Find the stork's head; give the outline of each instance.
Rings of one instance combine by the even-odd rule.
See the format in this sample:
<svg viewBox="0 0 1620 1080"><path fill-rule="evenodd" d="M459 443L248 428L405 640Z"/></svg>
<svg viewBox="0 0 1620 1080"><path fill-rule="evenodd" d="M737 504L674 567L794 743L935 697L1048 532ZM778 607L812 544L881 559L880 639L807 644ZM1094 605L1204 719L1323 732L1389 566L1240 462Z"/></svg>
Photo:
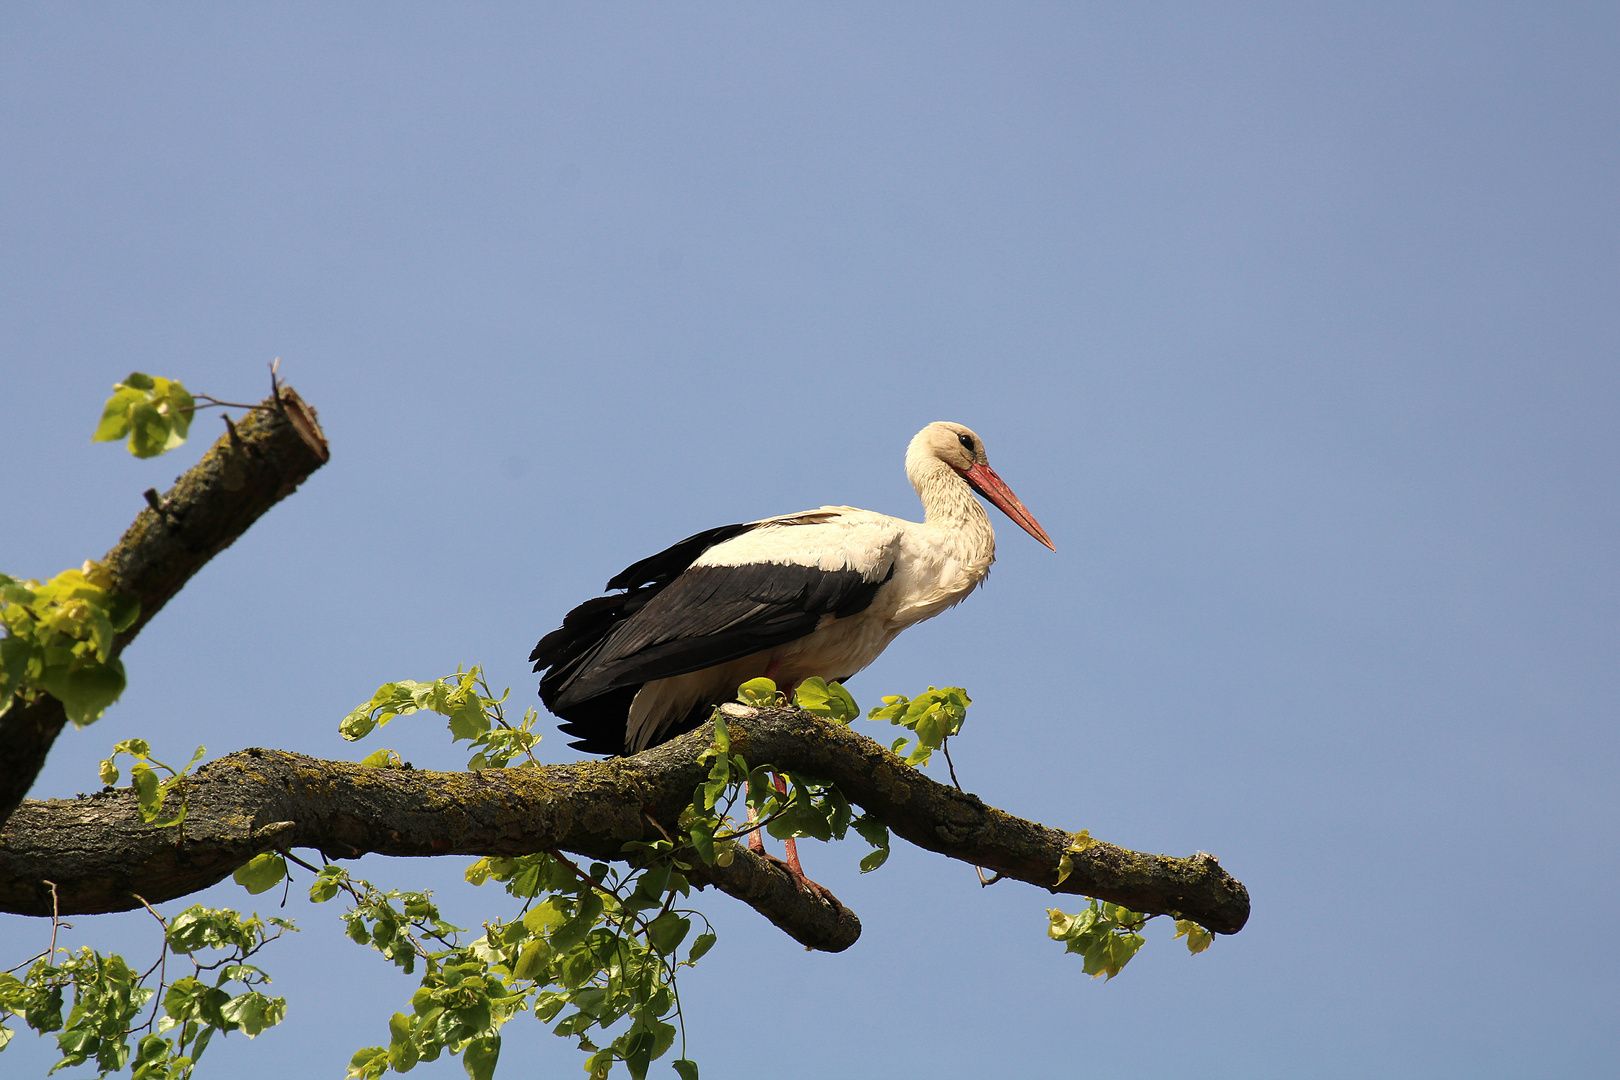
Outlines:
<svg viewBox="0 0 1620 1080"><path fill-rule="evenodd" d="M1050 549L1056 550L1047 534L1011 490L989 466L982 440L970 428L951 422L937 421L922 429L910 443L907 453L907 471L916 485L921 470L931 460L941 462L957 474L973 489L993 504L1033 537Z"/></svg>

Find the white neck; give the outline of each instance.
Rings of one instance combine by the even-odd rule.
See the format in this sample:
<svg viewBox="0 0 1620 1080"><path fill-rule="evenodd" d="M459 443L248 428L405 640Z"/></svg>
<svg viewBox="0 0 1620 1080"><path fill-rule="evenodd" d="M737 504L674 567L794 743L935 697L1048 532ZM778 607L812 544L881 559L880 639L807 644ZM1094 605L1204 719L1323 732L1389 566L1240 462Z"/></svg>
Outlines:
<svg viewBox="0 0 1620 1080"><path fill-rule="evenodd" d="M982 561L986 568L994 558L994 535L987 513L966 480L946 463L914 444L907 454L906 467L907 475L923 503L926 523L959 535L975 562Z"/></svg>

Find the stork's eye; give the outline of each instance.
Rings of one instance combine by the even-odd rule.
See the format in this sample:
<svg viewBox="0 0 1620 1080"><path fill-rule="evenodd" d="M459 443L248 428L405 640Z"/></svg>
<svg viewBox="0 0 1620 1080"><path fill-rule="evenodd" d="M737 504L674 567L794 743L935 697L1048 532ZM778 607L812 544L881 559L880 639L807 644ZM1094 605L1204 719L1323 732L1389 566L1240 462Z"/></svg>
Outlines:
<svg viewBox="0 0 1620 1080"><path fill-rule="evenodd" d="M959 436L959 441L964 448L971 454L976 453L975 442L971 436L963 434Z"/></svg>

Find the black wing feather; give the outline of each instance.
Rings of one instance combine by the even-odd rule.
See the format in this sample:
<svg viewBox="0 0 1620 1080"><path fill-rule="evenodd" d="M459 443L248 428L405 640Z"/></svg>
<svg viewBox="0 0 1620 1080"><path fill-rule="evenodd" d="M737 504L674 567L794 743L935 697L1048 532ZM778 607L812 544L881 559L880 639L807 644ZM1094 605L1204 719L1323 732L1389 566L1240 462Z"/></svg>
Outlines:
<svg viewBox="0 0 1620 1080"><path fill-rule="evenodd" d="M883 579L870 581L856 570L825 571L812 567L776 564L690 568L708 548L757 527L740 523L698 533L621 571L607 585L628 591L595 598L569 611L560 628L540 640L530 657L542 675L539 694L549 710L565 720L560 730L581 737L570 746L593 753L623 754L624 728L631 700L644 683L696 671L793 641L812 632L824 616L846 617L864 610L893 572L892 564ZM662 742L702 722L711 706L704 704L663 731Z"/></svg>
<svg viewBox="0 0 1620 1080"><path fill-rule="evenodd" d="M567 613L561 627L542 638L530 655L536 672L545 671L539 693L546 707L568 722L558 726L566 733L583 737L571 746L591 753L614 754L623 753L623 729L630 702L639 686L625 686L590 700L563 707L556 706L558 694L579 673L582 663L617 626L631 618L708 548L756 527L750 523L737 523L697 533L656 554L632 564L609 581L607 589L624 589L628 592L593 598ZM681 732L694 725L678 725Z"/></svg>
<svg viewBox="0 0 1620 1080"><path fill-rule="evenodd" d="M689 567L700 556L711 547L756 528L756 523L739 523L699 532L656 554L633 564L608 581L605 589L631 589L648 584L667 585Z"/></svg>
<svg viewBox="0 0 1620 1080"><path fill-rule="evenodd" d="M637 613L614 628L579 663L551 707L565 709L627 685L636 685L697 671L787 643L812 633L825 615L845 616L865 609L887 578L869 581L857 570L826 571L813 567L777 564L693 567L647 601Z"/></svg>

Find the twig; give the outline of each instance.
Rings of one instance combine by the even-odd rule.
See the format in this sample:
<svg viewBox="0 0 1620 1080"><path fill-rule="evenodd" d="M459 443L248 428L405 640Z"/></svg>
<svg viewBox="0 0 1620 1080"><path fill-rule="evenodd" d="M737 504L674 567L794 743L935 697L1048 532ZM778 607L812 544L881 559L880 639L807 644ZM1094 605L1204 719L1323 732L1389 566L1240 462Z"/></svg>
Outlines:
<svg viewBox="0 0 1620 1080"><path fill-rule="evenodd" d="M47 956L45 951L30 957L8 969L4 973L9 974L29 965Z"/></svg>
<svg viewBox="0 0 1620 1080"><path fill-rule="evenodd" d="M669 832L649 813L644 808L643 813L644 818L657 829L664 839L673 845L676 842Z"/></svg>
<svg viewBox="0 0 1620 1080"><path fill-rule="evenodd" d="M6 975L32 964L43 957L54 961L54 956L57 931L59 924L56 886L54 882L47 881L43 883L50 886L53 900L52 921L52 932L50 945L46 951L30 957L11 968L4 970Z"/></svg>
<svg viewBox="0 0 1620 1080"><path fill-rule="evenodd" d="M140 902L145 909L159 922L166 932L167 930L167 923L160 914L156 912L148 902L139 894L134 893L129 894Z"/></svg>
<svg viewBox="0 0 1620 1080"><path fill-rule="evenodd" d="M284 850L279 853L285 858L316 874L321 873L320 868L314 866L310 863L292 854L290 850Z"/></svg>
<svg viewBox="0 0 1620 1080"><path fill-rule="evenodd" d="M278 374L279 356L270 363L270 369L272 388L272 397L274 401L274 408L290 423L292 422L287 409L286 404L281 395Z"/></svg>
<svg viewBox="0 0 1620 1080"><path fill-rule="evenodd" d="M129 1028L127 1032L144 1029L150 1030L155 1022L156 1013L164 995L162 991L166 983L167 923L140 894L131 893L159 923L163 931L161 938L160 955L157 961L141 977L139 982L143 983L153 970L161 967L158 986L153 998L153 1007L147 1022L139 1028Z"/></svg>
<svg viewBox="0 0 1620 1080"><path fill-rule="evenodd" d="M177 411L194 413L209 407L231 407L238 408L248 411L267 410L272 407L261 404L256 405L223 401L204 394L193 394L194 400L199 399L207 403L200 405L195 404Z"/></svg>
<svg viewBox="0 0 1620 1080"><path fill-rule="evenodd" d="M49 885L52 897L52 929L50 945L48 952L50 961L54 963L54 954L56 950L57 932L60 924L59 917L59 904L57 886L54 881L46 881L45 884Z"/></svg>
<svg viewBox="0 0 1620 1080"><path fill-rule="evenodd" d="M954 768L954 764L949 753L948 746L949 736L944 736L941 740L941 749L946 759L951 779L957 790L965 792L958 780ZM998 872L987 878L983 868L975 865L974 868L982 888L997 883L1003 876Z"/></svg>
<svg viewBox="0 0 1620 1080"><path fill-rule="evenodd" d="M941 741L941 749L946 759L953 785L960 791L964 790L961 786L957 778L954 768L954 764L949 753L948 746L949 736L944 736Z"/></svg>

